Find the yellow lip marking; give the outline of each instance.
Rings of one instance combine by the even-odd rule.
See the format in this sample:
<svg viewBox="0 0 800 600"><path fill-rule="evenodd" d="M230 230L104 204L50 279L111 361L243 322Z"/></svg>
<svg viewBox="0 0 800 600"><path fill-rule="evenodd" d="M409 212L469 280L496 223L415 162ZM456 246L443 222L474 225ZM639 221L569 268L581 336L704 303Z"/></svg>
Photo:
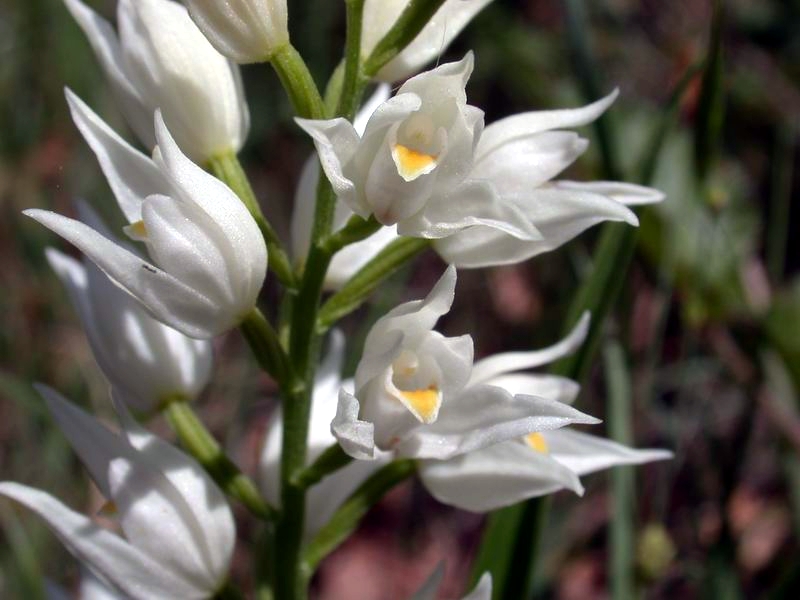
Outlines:
<svg viewBox="0 0 800 600"><path fill-rule="evenodd" d="M393 149L393 157L398 168L398 172L406 181L410 181L424 174L430 173L436 166L436 162L437 156L427 154L413 150L401 144L396 144Z"/></svg>
<svg viewBox="0 0 800 600"><path fill-rule="evenodd" d="M414 409L424 423L429 423L433 421L437 413L439 404L440 396L439 389L432 387L427 389L411 390L409 391L401 390L400 393L403 397Z"/></svg>
<svg viewBox="0 0 800 600"><path fill-rule="evenodd" d="M127 226L123 229L126 234L131 238L138 241L143 241L147 239L148 233L143 220L139 220Z"/></svg>
<svg viewBox="0 0 800 600"><path fill-rule="evenodd" d="M549 454L549 446L546 441L543 435L539 432L535 432L529 434L525 436L525 441L528 446L535 451L541 453L545 454Z"/></svg>
<svg viewBox="0 0 800 600"><path fill-rule="evenodd" d="M104 516L108 517L115 516L118 510L116 504L112 501L109 500L98 510L98 514Z"/></svg>

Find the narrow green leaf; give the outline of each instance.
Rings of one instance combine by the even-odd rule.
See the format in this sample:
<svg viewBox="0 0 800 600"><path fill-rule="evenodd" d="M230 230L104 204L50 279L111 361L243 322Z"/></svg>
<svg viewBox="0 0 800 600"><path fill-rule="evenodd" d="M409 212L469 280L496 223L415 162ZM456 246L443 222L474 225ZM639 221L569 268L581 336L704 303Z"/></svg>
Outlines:
<svg viewBox="0 0 800 600"><path fill-rule="evenodd" d="M402 237L390 244L353 276L338 293L334 294L321 308L318 317L318 329L324 331L339 319L358 308L372 293L381 283L412 258L426 249L431 241L423 239Z"/></svg>
<svg viewBox="0 0 800 600"><path fill-rule="evenodd" d="M712 22L699 102L697 118L694 129L695 151L695 167L699 182L705 180L717 153L724 117L724 95L722 31L724 19L724 0L714 0Z"/></svg>
<svg viewBox="0 0 800 600"><path fill-rule="evenodd" d="M368 510L384 496L389 490L415 473L416 465L414 461L407 459L394 461L383 467L371 476L340 506L331 519L318 533L308 546L304 554L304 567L307 574L312 573L321 560L342 543L356 528Z"/></svg>
<svg viewBox="0 0 800 600"><path fill-rule="evenodd" d="M635 483L633 467L615 467L611 472L612 486L612 502L610 532L610 542L611 558L609 566L609 576L612 600L633 600L635 596L634 573L634 535ZM632 405L630 376L623 347L616 340L607 342L604 349L604 356L607 391L609 438L626 445L632 444L632 432L631 417Z"/></svg>

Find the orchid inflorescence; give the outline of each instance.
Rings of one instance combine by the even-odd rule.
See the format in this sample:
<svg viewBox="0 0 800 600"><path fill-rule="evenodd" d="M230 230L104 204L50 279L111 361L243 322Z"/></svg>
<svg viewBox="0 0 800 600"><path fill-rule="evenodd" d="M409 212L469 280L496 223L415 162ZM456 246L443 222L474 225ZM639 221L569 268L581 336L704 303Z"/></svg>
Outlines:
<svg viewBox="0 0 800 600"><path fill-rule="evenodd" d="M272 589L277 599L303 597L315 565L355 526L336 518L342 508L381 473L387 487L414 473L439 502L481 513L565 488L581 494L580 475L609 467L669 458L665 450L636 450L568 427L600 422L572 406L580 387L569 378L530 372L574 352L585 340L591 316L585 313L566 338L543 350L502 353L475 361L471 335L447 337L435 329L454 301L458 269L514 264L556 248L602 220L639 224L629 206L661 201L659 191L627 183L552 180L583 153L589 142L570 130L596 120L616 100L617 91L582 108L516 114L485 126L483 110L469 103L466 88L476 58L471 54L420 73L490 0L348 0L347 46L333 102L323 101L289 36L286 0L149 0L119 0L116 29L79 0L64 1L86 35L140 147L128 143L68 88L65 95L75 124L96 156L127 225L120 232L109 229L85 202L78 205L78 220L36 208L24 212L78 248L85 257L82 261L49 247L46 258L68 291L109 388L120 424L118 433L42 384L37 389L119 520L119 533L107 530L43 492L18 483L0 482L0 493L38 513L85 567L87 586L117 598L206 598L237 593L228 576L237 534L226 494L272 526ZM297 186L289 252L263 215L236 158L249 130L249 115L237 63L271 62L297 111L296 122L317 148ZM281 388L281 405L267 428L256 484L227 458L189 407L212 377L212 339L240 327L259 363ZM367 335L353 379L343 379L344 336L333 324L361 304L393 270L429 246L449 265L426 298L402 303L375 321ZM256 306L268 269L286 289L281 321L274 326ZM187 451L178 450L136 422L161 411L167 416ZM357 112L369 83L406 80L392 96L383 82ZM439 568L414 597L433 598L442 574ZM492 581L486 574L467 598L490 598Z"/></svg>

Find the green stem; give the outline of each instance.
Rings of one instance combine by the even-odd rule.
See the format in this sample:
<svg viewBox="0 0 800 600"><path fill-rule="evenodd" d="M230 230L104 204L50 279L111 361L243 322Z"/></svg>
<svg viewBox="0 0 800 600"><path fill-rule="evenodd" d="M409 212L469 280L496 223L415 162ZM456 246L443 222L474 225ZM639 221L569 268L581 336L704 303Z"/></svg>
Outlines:
<svg viewBox="0 0 800 600"><path fill-rule="evenodd" d="M355 529L368 510L396 485L414 474L416 467L414 460L402 459L388 464L368 478L339 508L328 523L322 528L308 546L304 554L304 571L309 574L313 572L321 560L342 543Z"/></svg>
<svg viewBox="0 0 800 600"><path fill-rule="evenodd" d="M277 74L291 102L296 114L301 117L311 119L325 119L325 106L318 89L305 62L292 44L288 43L275 50L270 62Z"/></svg>
<svg viewBox="0 0 800 600"><path fill-rule="evenodd" d="M326 239L323 244L324 248L331 256L346 246L363 240L380 230L382 226L372 215L368 219L364 219L356 215L351 218L344 227Z"/></svg>
<svg viewBox="0 0 800 600"><path fill-rule="evenodd" d="M179 438L183 447L199 462L224 492L240 501L253 514L262 519L275 519L275 511L261 497L255 485L227 456L188 403L180 399L170 399L163 408L164 415Z"/></svg>
<svg viewBox="0 0 800 600"><path fill-rule="evenodd" d="M378 42L370 55L364 63L364 73L369 77L375 76L380 70L385 65L402 51L406 46L412 42L439 9L446 0L410 0L398 19L384 37Z"/></svg>
<svg viewBox="0 0 800 600"><path fill-rule="evenodd" d="M259 365L275 379L283 385L294 383L294 374L286 354L281 344L277 333L259 309L255 306L241 323L240 328Z"/></svg>
<svg viewBox="0 0 800 600"><path fill-rule="evenodd" d="M345 57L345 69L343 83L336 114L349 120L352 120L359 105L361 96L368 80L361 71L361 42L364 0L346 0L347 18Z"/></svg>
<svg viewBox="0 0 800 600"><path fill-rule="evenodd" d="M232 585L230 581L227 581L223 587L213 596L214 600L245 600L245 596L242 592Z"/></svg>
<svg viewBox="0 0 800 600"><path fill-rule="evenodd" d="M425 239L401 237L387 246L360 270L334 295L320 309L317 327L319 331L324 331L339 319L358 308L377 287L409 260L429 247L430 241Z"/></svg>
<svg viewBox="0 0 800 600"><path fill-rule="evenodd" d="M328 448L315 460L313 464L301 471L294 480L294 485L301 488L306 489L317 483L327 476L351 463L353 459L342 450L339 444L334 444Z"/></svg>
<svg viewBox="0 0 800 600"><path fill-rule="evenodd" d="M262 212L249 181L235 153L231 151L211 157L208 162L208 168L215 176L224 182L237 194L256 222L267 245L269 266L284 286L291 289L297 285L291 263L276 233Z"/></svg>

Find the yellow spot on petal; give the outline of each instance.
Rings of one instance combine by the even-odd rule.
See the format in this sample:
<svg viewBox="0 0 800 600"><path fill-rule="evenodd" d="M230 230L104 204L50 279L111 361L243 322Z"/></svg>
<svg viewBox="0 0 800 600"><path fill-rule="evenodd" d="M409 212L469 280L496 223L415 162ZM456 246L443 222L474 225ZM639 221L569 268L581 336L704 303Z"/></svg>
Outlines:
<svg viewBox="0 0 800 600"><path fill-rule="evenodd" d="M393 151L393 156L398 169L399 174L407 181L415 179L421 175L429 173L436 167L436 162L437 156L427 154L413 150L400 144L395 144Z"/></svg>
<svg viewBox="0 0 800 600"><path fill-rule="evenodd" d="M401 390L400 392L404 399L411 405L423 422L428 423L432 422L437 413L440 402L440 394L438 388L433 387L426 389L413 390L407 391Z"/></svg>
<svg viewBox="0 0 800 600"><path fill-rule="evenodd" d="M525 441L528 446L535 451L541 453L545 454L549 454L549 447L543 435L539 432L535 432L529 434L525 436Z"/></svg>
<svg viewBox="0 0 800 600"><path fill-rule="evenodd" d="M108 517L116 515L118 509L114 502L109 500L98 510L98 514L104 516Z"/></svg>
<svg viewBox="0 0 800 600"><path fill-rule="evenodd" d="M147 239L148 233L143 220L139 220L127 226L123 229L126 234L132 239L139 241L143 241Z"/></svg>

